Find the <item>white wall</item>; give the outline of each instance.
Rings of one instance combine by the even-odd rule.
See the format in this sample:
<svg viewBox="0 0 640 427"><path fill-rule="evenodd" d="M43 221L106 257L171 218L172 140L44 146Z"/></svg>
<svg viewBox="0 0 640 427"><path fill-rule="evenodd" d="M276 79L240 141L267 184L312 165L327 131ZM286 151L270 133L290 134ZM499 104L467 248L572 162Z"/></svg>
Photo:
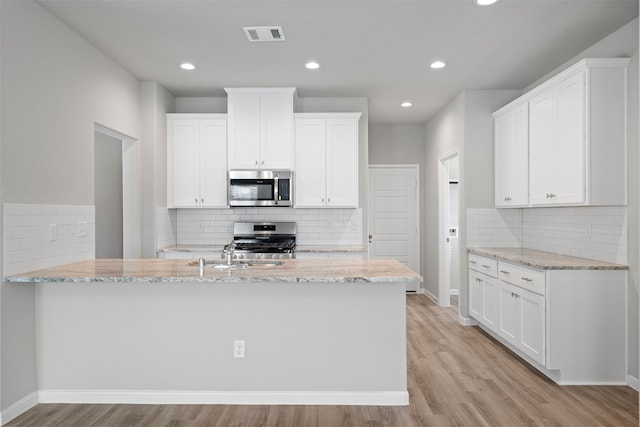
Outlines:
<svg viewBox="0 0 640 427"><path fill-rule="evenodd" d="M0 77L2 121L0 133L2 163L0 167L2 184L1 202L70 205L92 205L94 201L93 139L95 122L137 139L140 133L140 85L135 78L88 43L33 1L0 2L0 34L2 57ZM35 335L34 286L17 286L4 283L1 292L1 325L0 408L4 411L37 389L35 365Z"/></svg>
<svg viewBox="0 0 640 427"><path fill-rule="evenodd" d="M165 247L176 243L175 234L166 228L171 225L170 213L166 207L167 203L167 169L166 114L175 111L176 98L156 82L141 82L142 124L143 164L142 195L142 205L143 217L141 226L142 232L142 256L146 258L152 258L156 256L156 252L159 247Z"/></svg>
<svg viewBox="0 0 640 427"><path fill-rule="evenodd" d="M430 296L438 298L438 279L439 275L438 254L438 171L439 159L444 155L457 151L461 151L464 144L464 122L465 94L461 93L456 97L425 124L425 158L424 177L421 184L425 208L422 215L421 221L424 231L424 237L421 249L422 263L422 275L424 280L421 286ZM460 204L464 204L461 196ZM461 173L461 183L464 179Z"/></svg>

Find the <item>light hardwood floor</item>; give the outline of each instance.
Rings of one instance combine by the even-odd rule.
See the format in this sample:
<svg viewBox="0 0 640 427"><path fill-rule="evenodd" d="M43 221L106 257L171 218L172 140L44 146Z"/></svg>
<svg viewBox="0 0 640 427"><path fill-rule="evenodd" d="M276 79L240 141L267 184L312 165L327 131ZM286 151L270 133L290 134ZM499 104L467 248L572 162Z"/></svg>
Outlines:
<svg viewBox="0 0 640 427"><path fill-rule="evenodd" d="M461 326L457 321L457 310L439 308L423 295L409 295L407 300L408 358L408 384L411 405L402 407L320 406L237 406L215 405L83 405L41 404L7 424L7 427L78 426L122 427L126 426L173 427L218 426L222 427L245 426L337 427L342 426L509 426L638 426L638 393L627 387L558 386L530 367L477 328Z"/></svg>

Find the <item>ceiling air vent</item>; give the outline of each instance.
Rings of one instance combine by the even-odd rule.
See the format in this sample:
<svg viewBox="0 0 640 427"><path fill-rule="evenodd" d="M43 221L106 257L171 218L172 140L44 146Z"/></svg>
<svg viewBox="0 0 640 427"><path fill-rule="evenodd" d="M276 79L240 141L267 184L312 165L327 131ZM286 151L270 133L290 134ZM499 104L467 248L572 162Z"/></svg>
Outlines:
<svg viewBox="0 0 640 427"><path fill-rule="evenodd" d="M269 27L242 27L250 42L255 42L278 41L285 41L285 37L281 26L271 26Z"/></svg>

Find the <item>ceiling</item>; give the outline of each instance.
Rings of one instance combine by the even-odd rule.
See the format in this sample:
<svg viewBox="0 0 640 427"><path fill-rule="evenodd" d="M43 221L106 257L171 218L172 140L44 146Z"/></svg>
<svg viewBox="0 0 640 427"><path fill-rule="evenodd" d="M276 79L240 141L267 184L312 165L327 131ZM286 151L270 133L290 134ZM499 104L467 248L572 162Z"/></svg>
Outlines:
<svg viewBox="0 0 640 427"><path fill-rule="evenodd" d="M176 96L225 96L224 87L290 86L297 88L300 97L368 97L370 124L422 124L463 90L498 89L522 89L638 16L638 0L504 0L490 7L476 7L471 0L287 0L283 1L249 0L42 0L38 2L88 41L141 80L157 81ZM249 42L241 27L281 25L287 41L266 43ZM190 73L177 68L182 61L191 61L199 67ZM446 60L448 67L433 71L428 65L435 59ZM307 70L303 64L313 59L322 65L318 70ZM412 108L399 107L402 101L412 101Z"/></svg>

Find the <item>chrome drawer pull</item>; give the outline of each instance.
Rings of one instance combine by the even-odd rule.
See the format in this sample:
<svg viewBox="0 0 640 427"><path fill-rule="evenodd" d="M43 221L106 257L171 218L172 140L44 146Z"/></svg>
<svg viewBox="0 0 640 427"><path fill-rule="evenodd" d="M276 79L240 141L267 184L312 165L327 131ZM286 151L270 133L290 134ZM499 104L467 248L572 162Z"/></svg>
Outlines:
<svg viewBox="0 0 640 427"><path fill-rule="evenodd" d="M470 259L469 263L473 264L477 264L477 262L475 261L471 261Z"/></svg>
<svg viewBox="0 0 640 427"><path fill-rule="evenodd" d="M492 266L488 265L482 265L483 268L489 268Z"/></svg>
<svg viewBox="0 0 640 427"><path fill-rule="evenodd" d="M521 277L521 279L528 282L532 282L534 280L529 278L523 277Z"/></svg>
<svg viewBox="0 0 640 427"><path fill-rule="evenodd" d="M502 270L499 271L502 273L508 275L510 275L510 272Z"/></svg>

